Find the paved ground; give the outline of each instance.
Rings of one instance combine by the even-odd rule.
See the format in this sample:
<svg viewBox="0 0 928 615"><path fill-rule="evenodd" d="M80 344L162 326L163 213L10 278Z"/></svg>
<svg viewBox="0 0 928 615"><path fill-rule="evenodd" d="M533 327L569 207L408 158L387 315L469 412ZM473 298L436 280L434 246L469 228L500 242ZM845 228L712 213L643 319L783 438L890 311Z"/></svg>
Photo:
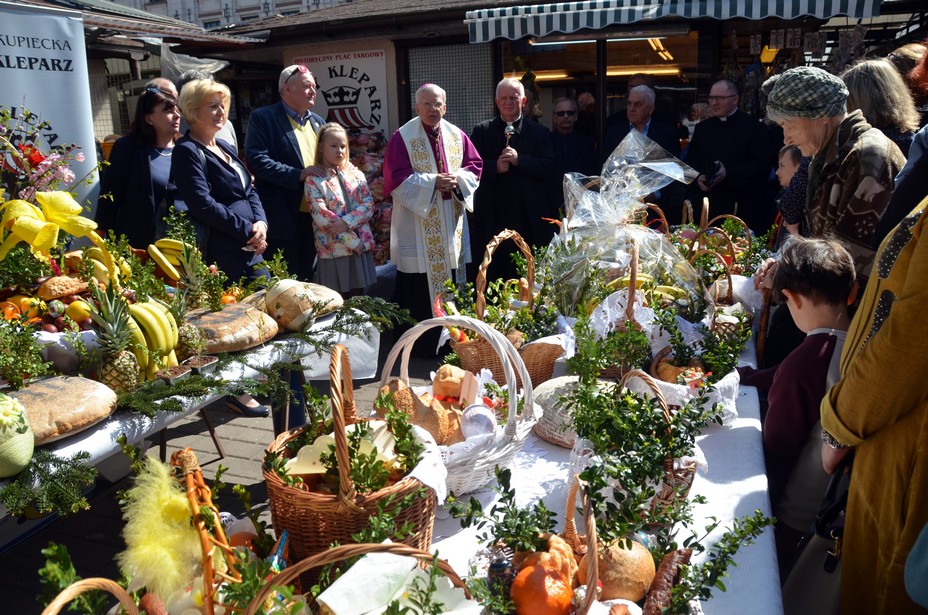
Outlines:
<svg viewBox="0 0 928 615"><path fill-rule="evenodd" d="M120 508L117 502L117 492L128 488L129 482L124 479L114 483L101 479L90 495L91 509L62 519L54 520L0 554L0 595L5 596L0 613L22 615L42 612L37 597L40 587L37 571L46 561L41 552L51 541L67 546L78 574L85 578L99 576L118 580L119 572L113 557L125 547L120 536L123 525ZM240 517L244 513L240 501L231 492L232 484L241 484L248 488L257 507L265 509L267 498L260 467L264 449L274 438L270 419L245 418L228 411L221 401L206 408L225 449L226 457L220 460L201 418L197 413L169 428L168 456L178 448L191 447L196 452L206 479L212 479L219 465L227 467L223 480L228 486L220 496L219 507ZM355 381L355 396L359 409L370 408L377 392L377 380ZM414 380L428 377L428 371L437 368L437 361L412 360L410 366L410 375ZM386 333L381 348L381 366L389 349L391 334ZM0 525L16 523L14 519L0 520Z"/></svg>

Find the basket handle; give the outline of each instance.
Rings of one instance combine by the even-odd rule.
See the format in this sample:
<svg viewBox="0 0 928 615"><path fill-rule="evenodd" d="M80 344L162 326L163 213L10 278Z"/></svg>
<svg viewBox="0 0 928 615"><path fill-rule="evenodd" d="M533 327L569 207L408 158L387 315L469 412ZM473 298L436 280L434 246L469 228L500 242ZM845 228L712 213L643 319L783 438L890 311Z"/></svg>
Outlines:
<svg viewBox="0 0 928 615"><path fill-rule="evenodd" d="M334 428L335 449L339 479L338 499L346 507L355 511L362 511L355 503L357 493L350 477L350 459L346 431L347 425L355 423L357 418L355 408L351 368L347 348L340 344L336 344L331 351L330 372L331 403Z"/></svg>
<svg viewBox="0 0 928 615"><path fill-rule="evenodd" d="M399 543L385 543L383 544L351 544L336 546L304 559L288 567L265 583L246 608L245 615L254 615L263 607L265 602L276 589L293 583L299 575L313 568L353 557L370 553L390 553L398 555L412 557L423 563L432 563L434 555L431 553ZM463 589L466 597L473 599L462 579L446 561L438 559L436 564L439 569L452 583L456 587Z"/></svg>
<svg viewBox="0 0 928 615"><path fill-rule="evenodd" d="M409 382L409 371L408 367L413 344L420 335L431 328L452 326L473 330L486 340L500 357L506 381L510 392L514 395L517 390L515 374L517 371L521 380L525 409L522 420L528 420L534 413L533 391L532 384L523 360L511 343L498 331L488 324L470 317L459 315L455 315L425 320L405 332L394 345L386 359L381 378L380 387L384 387L390 379L396 360L402 354L399 377L405 382ZM516 432L516 403L510 403L507 410L506 435L513 436Z"/></svg>
<svg viewBox="0 0 928 615"><path fill-rule="evenodd" d="M699 244L700 237L704 236L711 232L711 233L720 235L724 241L733 262L736 258L736 252L730 236L722 229L718 227L706 227L701 229L695 234L691 243L690 244L690 252Z"/></svg>
<svg viewBox="0 0 928 615"><path fill-rule="evenodd" d="M772 299L770 290L765 288L762 293L762 301L759 319L760 318L756 340L756 360L759 369L764 367L764 358L766 342L768 332L770 311Z"/></svg>
<svg viewBox="0 0 928 615"><path fill-rule="evenodd" d="M620 384L620 390L626 388L628 381L634 378L640 379L650 390L661 405L663 415L665 419L669 424L672 419L668 403L662 391L652 377L642 370L638 369L633 369L626 372L622 377Z"/></svg>
<svg viewBox="0 0 928 615"><path fill-rule="evenodd" d="M752 246L752 235L748 226L740 217L730 214L722 214L712 218L708 223L708 226L714 226L717 220L732 219L739 223L744 229L748 245L748 250L750 250Z"/></svg>
<svg viewBox="0 0 928 615"><path fill-rule="evenodd" d="M709 212L710 208L709 201L708 197L703 197L702 202L702 208L699 227L701 228L705 228L708 226Z"/></svg>
<svg viewBox="0 0 928 615"><path fill-rule="evenodd" d="M128 615L139 615L140 611L132 598L124 588L117 583L109 579L97 577L78 580L61 591L42 612L41 615L57 615L69 603L79 595L91 590L103 590L115 596Z"/></svg>
<svg viewBox="0 0 928 615"><path fill-rule="evenodd" d="M627 297L625 309L626 322L636 323L634 315L634 307L637 289L637 282L639 258L639 247L637 241L633 240L630 252L629 275L629 281Z"/></svg>
<svg viewBox="0 0 928 615"><path fill-rule="evenodd" d="M533 304L533 299L535 275L535 266L534 259L531 249L519 233L509 229L504 229L492 238L486 247L485 255L478 269L476 280L476 297L475 312L479 320L483 321L486 305L485 292L487 283L486 272L492 260L492 256L501 242L507 239L512 239L517 245L526 258L527 266L526 278L529 290L528 306L531 311Z"/></svg>
<svg viewBox="0 0 928 615"><path fill-rule="evenodd" d="M731 305L734 303L733 294L733 283L731 269L725 261L723 257L716 252L704 249L699 249L690 256L690 263L693 264L698 257L704 254L708 254L714 256L721 264L727 278L728 286L724 304L727 305Z"/></svg>
<svg viewBox="0 0 928 615"><path fill-rule="evenodd" d="M588 558L587 590L584 601L578 611L581 615L586 613L598 598L601 590L598 586L599 577L598 570L598 545L595 519L586 486L584 485L582 500L586 533L587 558ZM564 539L576 553L580 551L582 545L575 521L576 497L581 485L581 481L578 475L571 484L567 497L563 535Z"/></svg>
<svg viewBox="0 0 928 615"><path fill-rule="evenodd" d="M646 208L656 213L661 223L661 230L664 235L669 238L670 236L670 226L665 214L659 205L652 203L645 203Z"/></svg>

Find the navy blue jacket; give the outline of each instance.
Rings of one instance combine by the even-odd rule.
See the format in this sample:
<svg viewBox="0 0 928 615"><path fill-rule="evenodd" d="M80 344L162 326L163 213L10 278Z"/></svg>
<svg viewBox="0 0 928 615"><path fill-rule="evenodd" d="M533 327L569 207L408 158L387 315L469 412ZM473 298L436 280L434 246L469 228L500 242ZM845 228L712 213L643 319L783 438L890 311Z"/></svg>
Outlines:
<svg viewBox="0 0 928 615"><path fill-rule="evenodd" d="M179 198L185 202L192 218L209 228L209 239L205 257L207 262L214 262L233 282L241 277L255 277L252 265L263 262L263 258L241 249L251 237L253 223L259 221L268 222L261 202L250 180L245 188L235 169L203 146L190 138L189 133L177 142L173 151L171 173L177 188ZM219 147L242 164L230 145L224 141L216 140ZM202 151L205 157L206 168L204 173L203 159L198 150Z"/></svg>
<svg viewBox="0 0 928 615"><path fill-rule="evenodd" d="M304 182L300 182L300 174L304 168L299 145L282 102L254 110L249 117L245 143L246 156L250 170L255 178L255 186L267 213L269 227L268 234L269 242L292 240L296 237L299 208L304 192ZM323 117L311 112L309 121L316 133L324 123Z"/></svg>
<svg viewBox="0 0 928 615"><path fill-rule="evenodd" d="M153 195L149 153L150 147L132 136L124 136L114 143L109 159L110 163L102 177L95 216L100 233L105 236L106 231L113 230L117 236L124 233L132 247L145 248L156 239L156 206Z"/></svg>
<svg viewBox="0 0 928 615"><path fill-rule="evenodd" d="M672 126L657 121L652 117L651 121L646 134L648 138L654 141L672 155L679 158L681 153L679 139L677 132ZM628 134L630 130L630 123L626 120L607 128L603 143L603 154L602 159L604 163L619 144Z"/></svg>

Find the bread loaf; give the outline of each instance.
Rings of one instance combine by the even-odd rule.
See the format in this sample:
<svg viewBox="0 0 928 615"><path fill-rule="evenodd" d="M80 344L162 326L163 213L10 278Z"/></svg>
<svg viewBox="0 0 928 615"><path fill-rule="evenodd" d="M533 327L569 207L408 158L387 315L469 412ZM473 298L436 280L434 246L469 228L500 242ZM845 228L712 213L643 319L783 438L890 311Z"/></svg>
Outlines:
<svg viewBox="0 0 928 615"><path fill-rule="evenodd" d="M452 408L450 404L446 405L436 399L432 395L427 393L419 396L404 382L398 379L394 379L381 389L380 393L392 393L394 409L405 413L410 417L410 421L428 431L439 445L447 445L464 440L460 428L460 412ZM382 419L384 414L384 408L375 407L377 415Z"/></svg>
<svg viewBox="0 0 928 615"><path fill-rule="evenodd" d="M250 305L234 303L225 306L221 311L213 312L203 309L192 310L188 312L187 321L195 326L202 332L206 347L206 353L213 354L242 350L254 347L274 337L279 329L277 323L268 315Z"/></svg>
<svg viewBox="0 0 928 615"><path fill-rule="evenodd" d="M39 445L56 440L81 431L108 417L116 408L117 394L102 383L90 379L65 376L57 376L31 383L22 390L9 392L9 396L19 399L25 409L29 423L35 435L35 444Z"/></svg>
<svg viewBox="0 0 928 615"><path fill-rule="evenodd" d="M438 369L433 380L433 389L434 395L441 397L446 397L459 398L461 394L461 390L462 382L466 374L465 370L449 364L445 364Z"/></svg>
<svg viewBox="0 0 928 615"><path fill-rule="evenodd" d="M51 277L41 284L37 291L37 296L41 299L47 301L64 297L86 291L88 290L88 283L78 278L63 275Z"/></svg>
<svg viewBox="0 0 928 615"><path fill-rule="evenodd" d="M268 289L264 295L265 311L276 320L280 326L292 331L300 331L306 321L334 312L345 304L339 293L319 284L307 283L289 279L279 281Z"/></svg>

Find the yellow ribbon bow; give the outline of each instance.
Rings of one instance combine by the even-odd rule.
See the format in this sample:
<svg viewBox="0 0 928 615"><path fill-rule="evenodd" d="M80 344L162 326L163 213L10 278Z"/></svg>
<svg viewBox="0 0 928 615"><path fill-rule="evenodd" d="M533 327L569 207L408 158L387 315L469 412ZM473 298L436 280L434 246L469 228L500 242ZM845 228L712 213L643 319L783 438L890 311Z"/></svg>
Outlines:
<svg viewBox="0 0 928 615"><path fill-rule="evenodd" d="M57 243L59 229L75 237L87 237L102 250L106 267L110 271L110 279L116 279L115 266L111 256L102 239L96 232L97 225L95 221L82 216L83 209L68 192L55 191L51 192L38 192L34 195L41 208L22 200L12 200L0 205L3 215L0 225L5 236L0 248L1 261L14 246L23 241L27 243L34 254L40 254L47 257L50 249Z"/></svg>

